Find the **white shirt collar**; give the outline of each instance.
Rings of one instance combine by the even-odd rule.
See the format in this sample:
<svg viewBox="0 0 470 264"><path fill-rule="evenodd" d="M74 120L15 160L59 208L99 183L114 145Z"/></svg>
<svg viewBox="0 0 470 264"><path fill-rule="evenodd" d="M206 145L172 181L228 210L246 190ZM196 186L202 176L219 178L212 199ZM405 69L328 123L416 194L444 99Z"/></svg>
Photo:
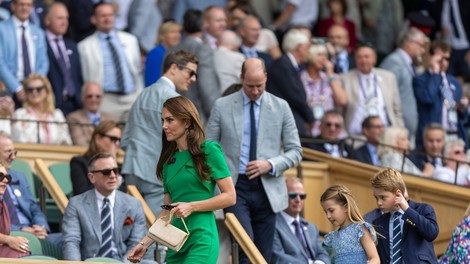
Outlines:
<svg viewBox="0 0 470 264"><path fill-rule="evenodd" d="M298 214L296 217L293 217L285 212L286 211L281 211L281 215L282 215L286 222L289 226L292 226L293 221L295 220L300 223L300 218Z"/></svg>
<svg viewBox="0 0 470 264"><path fill-rule="evenodd" d="M116 192L116 190L113 191L110 195L106 197L100 193L95 189L94 189L96 196L98 204L102 207L104 198L108 198L108 199L110 203L111 208L114 208ZM102 208L99 208L100 212Z"/></svg>
<svg viewBox="0 0 470 264"><path fill-rule="evenodd" d="M29 20L27 20L23 22L20 21L17 17L13 15L12 18L12 20L14 24L15 28L16 28L22 25L26 27L27 29L29 26Z"/></svg>
<svg viewBox="0 0 470 264"><path fill-rule="evenodd" d="M169 78L165 76L162 76L161 79L165 81L170 85L172 89L176 91L176 87L174 83Z"/></svg>
<svg viewBox="0 0 470 264"><path fill-rule="evenodd" d="M285 53L287 54L287 56L296 70L297 69L299 68L299 65L296 60L294 56L289 52Z"/></svg>

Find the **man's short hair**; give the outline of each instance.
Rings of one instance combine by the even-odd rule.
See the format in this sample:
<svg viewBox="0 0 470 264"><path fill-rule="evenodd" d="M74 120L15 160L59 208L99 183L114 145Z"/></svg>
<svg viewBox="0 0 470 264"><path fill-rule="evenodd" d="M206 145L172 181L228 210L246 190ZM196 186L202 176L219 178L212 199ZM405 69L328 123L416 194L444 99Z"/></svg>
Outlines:
<svg viewBox="0 0 470 264"><path fill-rule="evenodd" d="M241 72L241 76L244 77L247 70L246 63L247 60L245 60L242 64ZM266 67L263 59L261 58L255 58L261 62L262 69L264 73L268 72L266 71Z"/></svg>
<svg viewBox="0 0 470 264"><path fill-rule="evenodd" d="M366 117L363 121L361 125L362 129L369 128L370 128L371 124L371 122L373 119L380 118L378 115L373 115Z"/></svg>
<svg viewBox="0 0 470 264"><path fill-rule="evenodd" d="M180 67L185 66L189 63L193 63L197 65L198 61L197 57L193 54L189 52L182 50L177 50L179 51L172 52L167 55L164 60L163 65L163 72L166 73L170 68L172 64L175 64Z"/></svg>
<svg viewBox="0 0 470 264"><path fill-rule="evenodd" d="M342 115L335 110L333 109L334 110L330 110L326 112L325 112L321 120L321 123L324 123L327 116L334 116L339 118L342 128L344 125L344 120Z"/></svg>
<svg viewBox="0 0 470 264"><path fill-rule="evenodd" d="M310 41L307 35L300 30L298 29L290 29L286 34L283 39L282 47L285 52L289 52L295 49L298 45L302 44L306 44L310 43Z"/></svg>
<svg viewBox="0 0 470 264"><path fill-rule="evenodd" d="M394 193L398 190L405 194L406 186L401 173L394 169L390 168L387 168L380 171L373 176L370 181L372 188L379 189L390 192Z"/></svg>
<svg viewBox="0 0 470 264"><path fill-rule="evenodd" d="M413 27L412 27L405 31L399 36L398 43L397 43L399 47L403 47L408 41L415 41L419 39L420 38L424 38L426 37L424 33L418 29Z"/></svg>
<svg viewBox="0 0 470 264"><path fill-rule="evenodd" d="M2 138L6 138L12 140L13 142L13 140L10 134L2 130L0 130L0 139Z"/></svg>
<svg viewBox="0 0 470 264"><path fill-rule="evenodd" d="M96 15L96 10L101 6L105 5L109 5L113 7L114 10L113 4L111 2L103 1L98 1L97 3L93 5L93 16Z"/></svg>
<svg viewBox="0 0 470 264"><path fill-rule="evenodd" d="M449 54L452 50L452 49L451 45L450 45L444 41L439 39L437 39L433 41L430 48L430 54L434 56L435 50L439 49L444 52L449 52Z"/></svg>
<svg viewBox="0 0 470 264"><path fill-rule="evenodd" d="M195 9L189 9L184 13L183 20L183 29L186 33L191 34L195 33L202 32L203 20L203 16L202 11Z"/></svg>
<svg viewBox="0 0 470 264"><path fill-rule="evenodd" d="M426 135L428 131L434 130L438 130L442 131L445 135L445 130L443 126L439 123L431 123L427 125L426 125L423 131L423 139L426 138Z"/></svg>
<svg viewBox="0 0 470 264"><path fill-rule="evenodd" d="M102 159L109 158L113 158L114 160L114 156L112 154L105 152L100 152L91 157L90 161L89 159L88 166L88 172L91 172L95 170L95 168L94 166L97 160Z"/></svg>

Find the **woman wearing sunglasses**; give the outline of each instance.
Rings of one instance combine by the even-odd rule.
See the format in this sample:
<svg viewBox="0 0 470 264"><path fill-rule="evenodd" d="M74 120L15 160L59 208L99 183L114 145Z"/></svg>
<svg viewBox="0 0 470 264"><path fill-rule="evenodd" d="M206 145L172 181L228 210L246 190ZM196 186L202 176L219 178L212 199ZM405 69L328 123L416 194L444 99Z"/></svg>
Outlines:
<svg viewBox="0 0 470 264"><path fill-rule="evenodd" d="M187 241L178 252L172 250L168 250L166 263L197 263L212 264L217 262L219 247L219 242L215 219L213 211L227 207L235 204L236 196L232 180L220 146L217 142L205 141L205 134L196 108L190 100L182 96L178 96L167 100L164 104L162 110L163 128L166 138L163 143L162 154L157 166L157 177L163 182L164 192L164 205L171 205L174 215L179 218L173 218L172 224L180 229L185 230L181 217L184 219L190 234ZM132 262L139 262L149 247L154 241L146 236L129 252L128 259ZM168 215L170 211L164 209L157 217L162 217ZM214 196L216 184L220 190L220 194Z"/></svg>
<svg viewBox="0 0 470 264"><path fill-rule="evenodd" d="M61 110L55 108L55 100L51 85L47 78L43 76L35 74L31 74L23 82L23 89L25 90L26 100L23 104L23 108L18 108L12 117L19 120L13 123L12 134L14 141L24 143L59 144L71 145L72 143L67 123Z"/></svg>
<svg viewBox="0 0 470 264"><path fill-rule="evenodd" d="M29 247L28 240L25 238L20 236L16 237L10 236L10 214L8 210L8 203L13 202L6 197L5 192L8 192L7 187L11 180L11 176L7 174L6 169L3 164L0 163L0 199L1 197L0 206L0 257L7 258L19 258L23 256L29 255Z"/></svg>
<svg viewBox="0 0 470 264"><path fill-rule="evenodd" d="M87 151L81 156L73 157L70 162L72 186L74 195L80 194L94 187L88 178L88 162L96 153L105 152L112 154L116 158L118 150L119 150L122 131L116 122L112 120L107 121L102 121L94 130ZM124 192L127 192L126 188L121 176L119 176L121 181L119 189ZM118 164L119 169L122 164Z"/></svg>

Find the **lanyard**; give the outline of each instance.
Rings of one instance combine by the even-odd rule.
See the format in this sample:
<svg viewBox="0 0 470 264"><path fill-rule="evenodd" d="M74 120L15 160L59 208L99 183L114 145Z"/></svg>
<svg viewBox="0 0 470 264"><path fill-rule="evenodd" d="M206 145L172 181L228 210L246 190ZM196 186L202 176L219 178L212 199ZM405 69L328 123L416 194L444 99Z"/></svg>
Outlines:
<svg viewBox="0 0 470 264"><path fill-rule="evenodd" d="M377 87L378 86L377 77L374 73L372 78L374 83L373 82L374 91L374 95L367 95L366 90L363 84L363 82L360 76L359 75L359 80L362 93L366 102L366 103L370 101L373 97L378 98L378 94ZM370 81L371 77L368 77L369 81Z"/></svg>

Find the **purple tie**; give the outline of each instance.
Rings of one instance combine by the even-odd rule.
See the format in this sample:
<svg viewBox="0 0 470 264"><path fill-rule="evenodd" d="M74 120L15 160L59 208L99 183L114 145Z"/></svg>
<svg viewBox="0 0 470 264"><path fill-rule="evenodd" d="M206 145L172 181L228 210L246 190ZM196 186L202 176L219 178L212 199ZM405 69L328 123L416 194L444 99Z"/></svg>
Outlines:
<svg viewBox="0 0 470 264"><path fill-rule="evenodd" d="M64 84L64 88L63 95L70 96L74 95L75 91L72 81L71 72L69 65L68 67L65 60L65 56L67 56L63 51L60 45L60 40L59 38L55 38L56 45L58 52L58 56L57 60L61 69L63 76Z"/></svg>
<svg viewBox="0 0 470 264"><path fill-rule="evenodd" d="M26 29L24 25L21 25L22 32L21 39L22 56L23 56L24 79L25 79L30 75L31 71L30 58L29 59L28 45L25 36L25 31Z"/></svg>
<svg viewBox="0 0 470 264"><path fill-rule="evenodd" d="M4 194L3 195L3 199L6 205L9 212L10 217L11 225L20 225L20 223L17 212L17 209L10 194L10 188L7 188Z"/></svg>
<svg viewBox="0 0 470 264"><path fill-rule="evenodd" d="M295 234L300 243L306 252L309 258L313 260L312 255L310 251L304 238L302 228L300 223L296 220L295 220L291 223L294 225L295 229Z"/></svg>

